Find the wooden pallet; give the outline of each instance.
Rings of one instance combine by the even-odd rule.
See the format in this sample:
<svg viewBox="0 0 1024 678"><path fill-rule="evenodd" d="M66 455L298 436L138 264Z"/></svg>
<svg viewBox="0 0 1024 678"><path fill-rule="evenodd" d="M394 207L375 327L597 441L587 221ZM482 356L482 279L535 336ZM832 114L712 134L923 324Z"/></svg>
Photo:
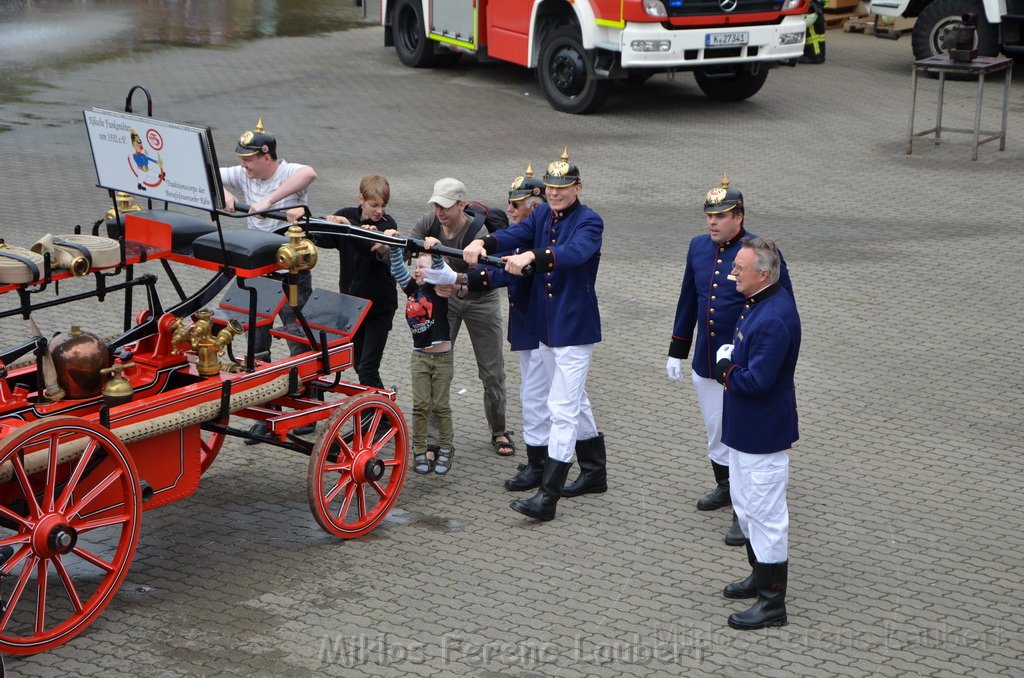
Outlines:
<svg viewBox="0 0 1024 678"><path fill-rule="evenodd" d="M826 29L830 29L842 27L848 20L865 16L854 12L833 13L828 12L824 13Z"/></svg>
<svg viewBox="0 0 1024 678"><path fill-rule="evenodd" d="M877 25L875 23L875 17L871 15L867 15L869 16L850 18L843 25L844 32L856 32L871 35L876 33L881 34L894 35L898 36L904 33L912 31L917 18L911 18L897 17L894 23L889 24L885 23L880 19Z"/></svg>

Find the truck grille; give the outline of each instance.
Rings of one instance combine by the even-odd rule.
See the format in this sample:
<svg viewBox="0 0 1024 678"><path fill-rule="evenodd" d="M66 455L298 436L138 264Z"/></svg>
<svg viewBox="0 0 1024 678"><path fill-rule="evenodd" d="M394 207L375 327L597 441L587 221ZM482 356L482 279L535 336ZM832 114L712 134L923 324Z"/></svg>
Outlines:
<svg viewBox="0 0 1024 678"><path fill-rule="evenodd" d="M725 14L734 15L780 11L783 3L779 0L664 0L669 17L682 17ZM723 5L728 6L735 5L735 9L729 12L723 11Z"/></svg>

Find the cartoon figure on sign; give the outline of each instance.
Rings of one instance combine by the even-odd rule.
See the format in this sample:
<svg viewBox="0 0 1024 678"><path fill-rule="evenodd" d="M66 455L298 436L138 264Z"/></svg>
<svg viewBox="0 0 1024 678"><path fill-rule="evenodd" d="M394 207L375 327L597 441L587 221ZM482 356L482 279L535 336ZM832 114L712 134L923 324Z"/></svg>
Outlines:
<svg viewBox="0 0 1024 678"><path fill-rule="evenodd" d="M138 180L138 189L145 191L147 187L152 188L161 184L165 178L165 173L162 159L159 152L163 147L162 139L156 130L150 130L146 133L152 149L158 153L156 159L147 154L145 145L141 137L134 128L130 132L131 144L133 153L129 159L129 166ZM151 171L151 163L158 167L158 171Z"/></svg>

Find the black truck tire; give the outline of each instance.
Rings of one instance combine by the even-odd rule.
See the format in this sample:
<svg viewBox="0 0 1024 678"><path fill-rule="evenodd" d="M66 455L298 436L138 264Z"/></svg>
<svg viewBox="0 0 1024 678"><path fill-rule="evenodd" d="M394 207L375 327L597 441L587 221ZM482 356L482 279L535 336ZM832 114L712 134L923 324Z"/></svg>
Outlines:
<svg viewBox="0 0 1024 678"><path fill-rule="evenodd" d="M695 70L694 75L698 85L705 95L714 100L732 102L744 100L756 94L762 87L767 77L768 67L756 67L756 72L752 71L750 67L739 65L702 68Z"/></svg>
<svg viewBox="0 0 1024 678"><path fill-rule="evenodd" d="M566 113L581 114L593 112L602 106L611 92L611 80L596 78L593 66L593 53L583 48L578 28L572 27L561 27L551 32L547 37L541 50L538 68L538 79L543 94L553 108Z"/></svg>
<svg viewBox="0 0 1024 678"><path fill-rule="evenodd" d="M433 43L426 37L422 12L422 6L419 0L400 0L395 8L392 20L392 27L395 50L400 60L404 65L416 68L430 68L436 65L438 61L438 55L434 53Z"/></svg>
<svg viewBox="0 0 1024 678"><path fill-rule="evenodd" d="M912 47L915 59L919 60L946 53L942 45L943 36L961 23L963 14L970 12L976 13L978 17L975 45L979 56L995 56L999 53L998 28L987 20L981 3L976 0L935 0L924 8L918 17L912 33Z"/></svg>

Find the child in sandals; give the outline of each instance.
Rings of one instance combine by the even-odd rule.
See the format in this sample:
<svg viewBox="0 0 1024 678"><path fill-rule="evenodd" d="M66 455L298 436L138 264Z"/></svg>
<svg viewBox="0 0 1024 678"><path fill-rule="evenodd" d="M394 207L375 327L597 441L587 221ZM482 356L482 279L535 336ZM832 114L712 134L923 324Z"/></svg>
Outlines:
<svg viewBox="0 0 1024 678"><path fill-rule="evenodd" d="M428 269L452 271L441 256L422 253L415 260L415 278L405 266L403 248L390 246L391 272L400 289L407 295L406 319L412 333L411 379L413 402L412 431L413 471L419 474L448 474L452 464L454 436L453 421L450 403L450 389L454 365L449 323L447 299L437 294L433 284L423 282L423 274ZM440 447L432 460L427 454L427 421L431 411L437 420ZM398 230L385 230L386 235L399 236ZM439 242L429 237L426 242L432 241Z"/></svg>

